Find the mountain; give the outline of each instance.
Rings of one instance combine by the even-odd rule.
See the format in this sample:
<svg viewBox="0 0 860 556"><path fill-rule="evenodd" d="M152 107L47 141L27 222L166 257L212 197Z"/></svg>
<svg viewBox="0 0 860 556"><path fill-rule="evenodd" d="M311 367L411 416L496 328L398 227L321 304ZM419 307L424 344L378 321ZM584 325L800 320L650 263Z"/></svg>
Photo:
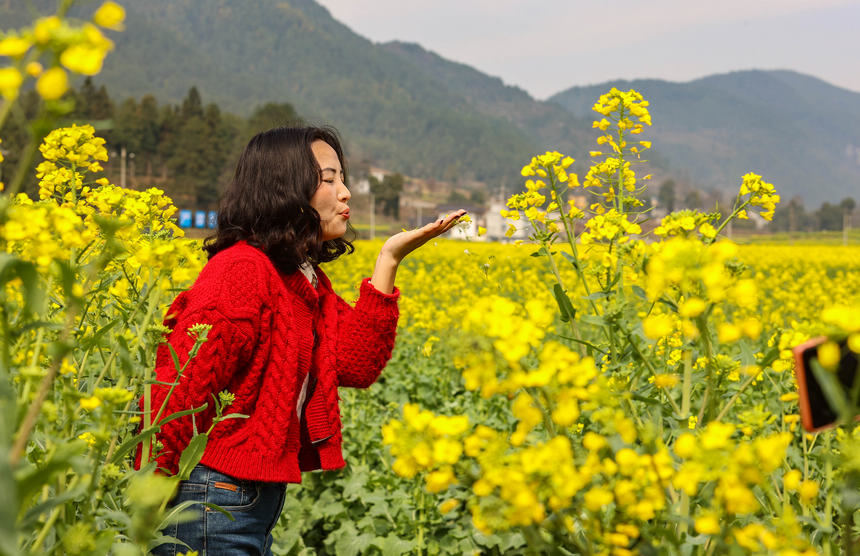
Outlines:
<svg viewBox="0 0 860 556"><path fill-rule="evenodd" d="M432 76L450 93L464 99L473 109L487 116L506 120L527 134L545 150L551 149L573 154L588 149L593 142L593 135L590 131L592 122L573 115L560 105L537 101L520 88L503 84L501 79L487 75L467 65L447 60L417 44L396 41L382 44L382 49L395 54L422 71L426 76Z"/></svg>
<svg viewBox="0 0 860 556"><path fill-rule="evenodd" d="M246 115L263 102L290 102L307 121L334 124L345 137L351 159L367 158L382 166L416 176L483 181L491 184L519 182L519 169L538 147L531 137L505 119L475 111L463 97L450 93L440 81L355 33L331 17L327 10L311 0L274 1L214 0L149 0L124 3L127 11L126 31L112 35L117 47L108 57L97 82L104 83L115 99L152 93L161 101L179 102L193 84L197 86L206 102L215 102L228 111ZM1 12L2 19L20 25L32 17L20 6L16 19ZM47 0L34 0L35 5L49 9Z"/></svg>
<svg viewBox="0 0 860 556"><path fill-rule="evenodd" d="M652 80L620 81L568 89L543 102L469 66L447 60L414 44L399 42L376 44L351 31L313 0L150 0L127 3L126 31L111 35L117 43L97 81L106 85L114 99L152 93L161 101L179 102L195 84L206 102L215 102L228 111L245 116L265 102L290 102L307 121L333 124L343 133L350 160L369 160L384 167L418 177L484 181L492 192L520 186L519 168L533 155L548 149L559 150L578 159L575 169L583 173L594 138L592 104L612 86L638 89L650 100L654 124L641 138L654 140L648 157L657 177L681 176L700 187L735 193L743 174L753 170L773 182L786 199L800 194L810 205L860 196L860 96L805 75L784 71L746 71L708 77L686 83ZM0 3L0 20L5 29L32 21L27 4L46 14L54 7L54 0Z"/></svg>
<svg viewBox="0 0 860 556"><path fill-rule="evenodd" d="M824 201L837 201L847 196L860 197L860 94L833 86L813 77L789 71L769 71L751 70L711 76L685 83L656 80L613 81L586 87L573 87L549 98L578 117L592 115L591 107L598 96L613 86L623 90L636 89L648 99L654 125L646 132L672 168L682 171L700 185L735 193L743 174L752 170L774 184L785 201L798 194L812 207Z"/></svg>

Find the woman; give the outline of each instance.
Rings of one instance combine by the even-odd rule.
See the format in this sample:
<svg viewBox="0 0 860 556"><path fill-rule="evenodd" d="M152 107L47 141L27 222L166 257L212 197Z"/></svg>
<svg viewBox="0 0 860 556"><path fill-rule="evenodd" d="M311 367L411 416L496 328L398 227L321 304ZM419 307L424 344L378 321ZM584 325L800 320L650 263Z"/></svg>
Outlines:
<svg viewBox="0 0 860 556"><path fill-rule="evenodd" d="M226 390L235 397L224 412L248 415L216 423L200 463L181 484L174 504L187 500L213 503L229 511L234 518L201 506L198 518L164 531L205 554L270 554L271 532L283 506L286 483L301 481L301 471L343 468L337 386L366 388L373 383L391 355L398 316L395 276L399 263L412 251L451 228L464 210L418 229L393 235L382 245L372 276L362 282L354 309L335 294L318 264L352 251L352 245L343 237L348 228L350 198L342 149L333 129L311 128L276 128L253 137L240 157L233 180L222 197L216 235L204 244L210 258L192 287L174 300L164 324L172 329L167 340L184 363L195 339L186 331L196 323L211 324L207 340L182 373L162 415L167 415L208 404L208 410L165 423L157 437L162 446L156 456L159 467L176 474L180 455L195 431L207 431L215 415L213 397ZM152 406L157 412L177 374L169 348L161 345L156 362L157 385L153 385ZM188 549L170 544L157 547L156 554L174 554Z"/></svg>

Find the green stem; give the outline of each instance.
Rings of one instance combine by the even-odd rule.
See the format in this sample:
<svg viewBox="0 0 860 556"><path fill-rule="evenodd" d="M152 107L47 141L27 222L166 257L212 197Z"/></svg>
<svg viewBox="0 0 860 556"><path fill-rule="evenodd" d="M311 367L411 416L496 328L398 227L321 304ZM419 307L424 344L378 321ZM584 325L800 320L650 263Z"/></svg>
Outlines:
<svg viewBox="0 0 860 556"><path fill-rule="evenodd" d="M692 351L687 349L684 353L684 364L682 390L682 402L680 414L681 418L684 419L688 418L690 414L691 397L692 387Z"/></svg>
<svg viewBox="0 0 860 556"><path fill-rule="evenodd" d="M741 386L738 390L727 403L720 412L715 419L715 421L720 421L737 400L741 394L755 379L758 375L757 374L749 377L747 379Z"/></svg>
<svg viewBox="0 0 860 556"><path fill-rule="evenodd" d="M37 421L42 406L49 392L54 380L69 349L68 343L71 337L71 332L76 317L74 309L69 311L65 325L58 338L58 343L61 347L61 352L57 354L41 383L34 400L29 407L26 415L16 435L13 447L9 454L10 467L15 468L23 454L24 450Z"/></svg>
<svg viewBox="0 0 860 556"><path fill-rule="evenodd" d="M749 205L750 201L748 200L738 206L737 206L721 225L717 228L713 238L704 242L707 244L709 244L716 240L720 233L743 209ZM737 205L737 200L735 204Z"/></svg>
<svg viewBox="0 0 860 556"><path fill-rule="evenodd" d="M825 527L828 532L832 532L833 487L833 458L835 457L832 450L832 431L827 431L825 439L824 454L825 454L824 477L825 481L824 488L827 494L825 500L824 517Z"/></svg>
<svg viewBox="0 0 860 556"><path fill-rule="evenodd" d="M634 341L632 335L624 331L627 336L628 342L629 344L651 372L654 377L658 374L651 361L646 358ZM666 398L670 403L677 414L681 417L682 411L673 398L667 394Z"/></svg>
<svg viewBox="0 0 860 556"><path fill-rule="evenodd" d="M712 389L713 391L715 381L714 374L712 367L713 359L713 348L705 317L700 315L696 321L700 334L704 348L708 368L706 381L707 383L699 412L697 418L697 426L701 426L705 424L704 419L709 414L708 409L711 403L710 396Z"/></svg>
<svg viewBox="0 0 860 556"><path fill-rule="evenodd" d="M544 242L541 244L547 254L551 269L563 293L566 295L567 291L562 280L560 273L556 264L548 243ZM574 318L569 318L568 324L574 337L579 341L577 345L580 357L584 355L584 347L581 342L582 338L578 327Z"/></svg>
<svg viewBox="0 0 860 556"><path fill-rule="evenodd" d="M30 547L29 553L36 554L45 553L40 549L44 543L47 536L50 532L54 530L53 526L59 516L61 511L65 507L61 505L57 505L53 509L49 517L46 521L39 533L36 539ZM80 477L74 474L68 484L68 490L74 489Z"/></svg>

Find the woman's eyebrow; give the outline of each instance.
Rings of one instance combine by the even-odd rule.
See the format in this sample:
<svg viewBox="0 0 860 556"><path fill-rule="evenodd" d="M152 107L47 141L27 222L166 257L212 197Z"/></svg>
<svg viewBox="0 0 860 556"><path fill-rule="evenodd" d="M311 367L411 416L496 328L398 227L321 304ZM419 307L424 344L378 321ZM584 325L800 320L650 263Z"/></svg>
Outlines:
<svg viewBox="0 0 860 556"><path fill-rule="evenodd" d="M321 172L331 171L336 173L339 171L335 168L331 167L328 167L321 169Z"/></svg>

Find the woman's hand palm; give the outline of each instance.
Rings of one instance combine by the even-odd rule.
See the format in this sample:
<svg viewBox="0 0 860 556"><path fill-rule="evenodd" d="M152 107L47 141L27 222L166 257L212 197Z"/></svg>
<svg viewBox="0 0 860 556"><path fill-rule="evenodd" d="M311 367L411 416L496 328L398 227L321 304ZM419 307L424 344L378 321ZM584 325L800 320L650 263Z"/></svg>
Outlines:
<svg viewBox="0 0 860 556"><path fill-rule="evenodd" d="M428 241L446 232L455 225L458 219L467 212L464 210L458 210L442 219L430 223L420 228L412 230L401 232L390 237L384 244L382 248L382 252L392 256L395 260L400 261L410 253L423 245Z"/></svg>

